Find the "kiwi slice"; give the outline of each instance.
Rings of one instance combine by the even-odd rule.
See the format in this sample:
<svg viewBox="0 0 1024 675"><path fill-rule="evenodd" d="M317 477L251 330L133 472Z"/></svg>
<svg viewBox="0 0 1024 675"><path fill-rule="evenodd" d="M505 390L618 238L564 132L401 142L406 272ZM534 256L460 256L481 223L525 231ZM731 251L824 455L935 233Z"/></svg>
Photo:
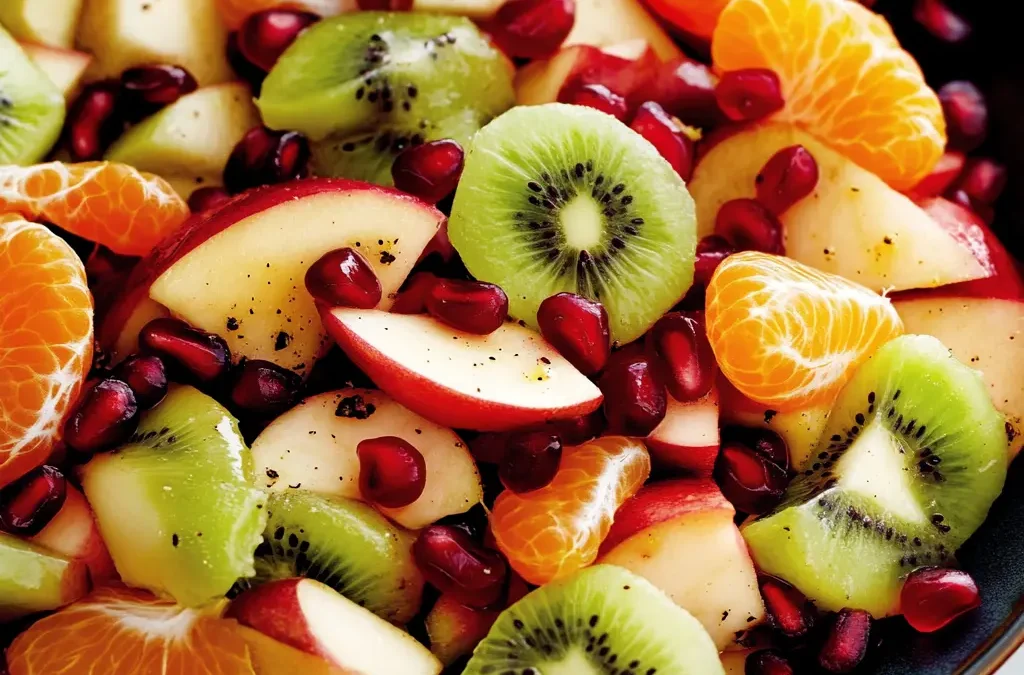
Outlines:
<svg viewBox="0 0 1024 675"><path fill-rule="evenodd" d="M621 345L635 340L680 299L692 283L696 225L694 204L680 177L649 142L611 116L589 108L556 103L516 108L498 117L475 135L453 203L448 230L450 239L473 277L500 285L508 295L511 315L536 327L536 312L542 300L559 292L570 291L602 302L608 312L612 340Z"/></svg>
<svg viewBox="0 0 1024 675"><path fill-rule="evenodd" d="M94 511L99 528L122 579L128 584L171 596L182 605L195 606L225 594L239 578L254 575L254 550L260 542L266 519L263 492L254 487L252 460L234 419L220 404L192 387L174 386L158 406L144 414L132 439L114 452L97 455L81 468L82 486Z"/></svg>
<svg viewBox="0 0 1024 675"><path fill-rule="evenodd" d="M390 162L406 146L440 138L452 138L465 144L479 127L514 104L510 65L466 18L413 13L356 12L321 21L303 33L280 58L264 82L257 104L265 123L272 128L298 130L313 140L313 172L322 175L342 176L390 184Z"/></svg>
<svg viewBox="0 0 1024 675"><path fill-rule="evenodd" d="M71 561L57 554L10 535L0 532L0 623L38 612L52 610L74 601L87 592L89 581L86 567L81 561Z"/></svg>
<svg viewBox="0 0 1024 675"><path fill-rule="evenodd" d="M997 412L978 373L956 360L935 337L906 335L887 343L861 366L840 394L818 446L775 510L742 529L759 569L789 581L824 609L859 608L879 617L896 612L902 578L919 566L950 564L957 548L977 529L1003 486L1007 470L1007 443L1002 416Z"/></svg>
<svg viewBox="0 0 1024 675"><path fill-rule="evenodd" d="M30 164L40 161L51 148L59 136L65 116L65 101L63 95L44 73L32 62L13 38L0 25L0 164Z"/></svg>
<svg viewBox="0 0 1024 675"><path fill-rule="evenodd" d="M502 612L487 636L476 648L464 675L639 675L720 675L724 673L715 645L701 624L645 579L617 566L597 565L585 569L571 577L542 586Z"/></svg>
<svg viewBox="0 0 1024 675"><path fill-rule="evenodd" d="M236 590L270 580L300 576L317 580L333 588L346 597L389 621L400 624L409 620L419 609L424 581L410 553L414 535L392 523L369 505L339 497L326 497L302 490L295 489L271 494L267 505L268 519L263 542L257 549L256 578L240 582Z"/></svg>

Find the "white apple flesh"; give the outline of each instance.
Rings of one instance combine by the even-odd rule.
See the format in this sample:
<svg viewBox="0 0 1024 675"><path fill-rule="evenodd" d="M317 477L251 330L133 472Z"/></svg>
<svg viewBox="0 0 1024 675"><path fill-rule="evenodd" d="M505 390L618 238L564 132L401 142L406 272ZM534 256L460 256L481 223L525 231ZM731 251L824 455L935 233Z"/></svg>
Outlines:
<svg viewBox="0 0 1024 675"><path fill-rule="evenodd" d="M87 565L92 583L96 585L109 581L117 577L114 565L95 520L94 514L83 494L72 485L67 485L65 502L58 513L40 532L28 540L33 543L60 554L71 560L79 561Z"/></svg>
<svg viewBox="0 0 1024 675"><path fill-rule="evenodd" d="M645 442L654 459L664 465L690 471L698 475L710 476L719 450L719 402L717 390L713 388L706 396L694 402L682 403L668 395L666 414L663 420L648 436Z"/></svg>
<svg viewBox="0 0 1024 675"><path fill-rule="evenodd" d="M578 44L603 47L633 40L646 40L663 62L683 56L677 45L638 0L576 0L573 28L561 47L567 47Z"/></svg>
<svg viewBox="0 0 1024 675"><path fill-rule="evenodd" d="M73 45L76 27L82 10L83 0L1 0L0 5L0 22L16 39L62 50L70 50Z"/></svg>
<svg viewBox="0 0 1024 675"><path fill-rule="evenodd" d="M25 53L35 64L56 86L63 94L66 100L70 102L77 90L83 76L92 59L91 55L77 51L56 48L21 42L20 46Z"/></svg>

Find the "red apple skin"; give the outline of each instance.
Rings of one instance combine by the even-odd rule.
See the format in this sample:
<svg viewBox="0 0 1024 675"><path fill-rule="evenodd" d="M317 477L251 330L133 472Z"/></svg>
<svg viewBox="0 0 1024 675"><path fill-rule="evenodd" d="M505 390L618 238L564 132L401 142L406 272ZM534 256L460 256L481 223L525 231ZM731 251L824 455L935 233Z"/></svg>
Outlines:
<svg viewBox="0 0 1024 675"><path fill-rule="evenodd" d="M116 569L97 526L91 509L83 494L76 488L69 484L64 505L54 518L36 535L28 540L87 565L92 585L98 585L117 578Z"/></svg>
<svg viewBox="0 0 1024 675"><path fill-rule="evenodd" d="M225 616L237 620L240 624L258 631L269 637L309 654L320 654L318 642L308 629L298 595L298 584L304 580L300 578L289 578L274 581L249 589L235 598L229 606Z"/></svg>
<svg viewBox="0 0 1024 675"><path fill-rule="evenodd" d="M697 476L711 476L719 450L719 397L717 388L713 388L711 392L701 399L690 403L682 403L670 398L665 418L645 440L653 459L657 464L676 469L681 469ZM699 435L712 442L702 445L692 444L695 423L693 419L694 412L712 414L709 409L713 409L714 421L706 420L714 426L704 429ZM674 415L678 415L679 427L672 424Z"/></svg>
<svg viewBox="0 0 1024 675"><path fill-rule="evenodd" d="M732 517L736 511L711 478L681 478L653 483L645 486L617 510L613 524L599 551L599 556L604 555L620 543L647 528L688 514L711 511L725 511Z"/></svg>

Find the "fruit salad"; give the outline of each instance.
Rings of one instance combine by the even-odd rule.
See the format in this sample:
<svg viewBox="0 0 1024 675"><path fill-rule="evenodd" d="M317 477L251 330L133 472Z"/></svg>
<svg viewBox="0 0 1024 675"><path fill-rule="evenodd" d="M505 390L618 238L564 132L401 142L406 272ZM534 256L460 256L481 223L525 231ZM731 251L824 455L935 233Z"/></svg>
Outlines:
<svg viewBox="0 0 1024 675"><path fill-rule="evenodd" d="M772 675L852 672L891 627L937 632L985 601L956 553L984 521L1024 440L1024 277L990 227L1007 169L983 153L987 103L973 83L955 80L934 91L883 15L854 0L189 0L3 0L0 16L0 675ZM914 12L934 40L962 40L965 23L938 0Z"/></svg>

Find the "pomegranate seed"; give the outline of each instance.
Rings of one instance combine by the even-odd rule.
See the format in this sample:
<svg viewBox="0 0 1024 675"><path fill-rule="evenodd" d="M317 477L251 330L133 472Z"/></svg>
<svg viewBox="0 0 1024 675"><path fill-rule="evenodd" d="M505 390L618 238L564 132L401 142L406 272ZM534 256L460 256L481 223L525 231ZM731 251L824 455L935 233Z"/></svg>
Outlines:
<svg viewBox="0 0 1024 675"><path fill-rule="evenodd" d="M428 292L425 300L426 308L430 314L444 323L458 330L479 335L491 334L502 325L508 315L508 298L501 288L493 284L483 282L447 279L438 279Z"/></svg>
<svg viewBox="0 0 1024 675"><path fill-rule="evenodd" d="M671 395L677 400L683 402L692 402L706 395L711 389L714 380L715 358L706 335L702 312L673 312L667 314L657 321L648 333L645 341L648 357L657 370Z"/></svg>
<svg viewBox="0 0 1024 675"><path fill-rule="evenodd" d="M970 24L954 12L941 0L916 0L913 9L913 18L934 36L949 43L956 43L962 41L968 37L972 31Z"/></svg>
<svg viewBox="0 0 1024 675"><path fill-rule="evenodd" d="M214 187L213 186L199 188L193 192L188 199L189 208L192 213L198 213L215 209L230 201L232 197L227 191L220 187Z"/></svg>
<svg viewBox="0 0 1024 675"><path fill-rule="evenodd" d="M225 186L229 193L236 194L252 187L275 184L301 177L305 174L310 152L307 139L297 132L277 132L261 127L255 127L247 132L234 148L225 166L223 177Z"/></svg>
<svg viewBox="0 0 1024 675"><path fill-rule="evenodd" d="M113 373L115 378L125 382L133 390L138 407L142 410L147 410L155 406L164 398L168 388L168 381L163 361L158 356L134 354L130 356L117 366Z"/></svg>
<svg viewBox="0 0 1024 675"><path fill-rule="evenodd" d="M969 574L960 570L930 567L918 569L911 573L906 580L902 589L900 599L900 610L909 624L916 630L923 633L929 633L941 629L960 616L980 606L981 602L978 588Z"/></svg>
<svg viewBox="0 0 1024 675"><path fill-rule="evenodd" d="M77 452L88 455L110 449L127 441L138 427L139 410L134 392L128 384L117 379L109 378L99 382L81 397L65 424L63 440L68 447Z"/></svg>
<svg viewBox="0 0 1024 675"><path fill-rule="evenodd" d="M305 285L307 290L314 299L328 305L369 309L376 307L382 299L382 290L380 282L371 266L361 254L351 248L346 247L328 252L310 266L305 274Z"/></svg>
<svg viewBox="0 0 1024 675"><path fill-rule="evenodd" d="M230 391L230 400L237 409L252 413L269 415L285 410L296 400L302 381L300 376L273 363L259 359L244 361Z"/></svg>
<svg viewBox="0 0 1024 675"><path fill-rule="evenodd" d="M604 395L603 409L608 423L608 433L631 436L644 437L656 428L666 414L667 400L664 386L655 375L655 369L643 353L619 353L611 357L597 385Z"/></svg>
<svg viewBox="0 0 1024 675"><path fill-rule="evenodd" d="M506 432L484 432L470 439L469 448L471 454L477 462L492 464L501 464L511 435Z"/></svg>
<svg viewBox="0 0 1024 675"><path fill-rule="evenodd" d="M451 243L448 234L447 222L443 222L438 229L434 236L421 253L417 262L417 266L432 255L437 255L442 263L448 263L452 261L456 253L454 248Z"/></svg>
<svg viewBox="0 0 1024 675"><path fill-rule="evenodd" d="M401 508L414 502L422 495L426 482L426 464L423 455L411 444L400 438L391 436L362 440L357 446L357 453L360 464L359 484L361 493L366 500L387 508Z"/></svg>
<svg viewBox="0 0 1024 675"><path fill-rule="evenodd" d="M788 473L790 466L790 459L787 445L784 439L774 431L767 429L730 425L722 428L721 433L722 443L734 442L744 445L775 464L781 469Z"/></svg>
<svg viewBox="0 0 1024 675"><path fill-rule="evenodd" d="M786 658L774 651L770 650L762 650L748 656L745 662L744 675L793 675L795 671Z"/></svg>
<svg viewBox="0 0 1024 675"><path fill-rule="evenodd" d="M87 161L100 160L109 146L123 132L124 120L120 107L120 84L115 81L103 81L86 85L68 112L66 125L67 141L67 148L74 161Z"/></svg>
<svg viewBox="0 0 1024 675"><path fill-rule="evenodd" d="M480 547L460 528L449 526L434 525L422 530L412 547L413 555L426 580L443 593L451 593L462 603L472 607L485 607L497 601L502 596L508 571L505 561L498 552Z"/></svg>
<svg viewBox="0 0 1024 675"><path fill-rule="evenodd" d="M544 425L543 429L560 437L565 445L573 446L578 445L602 435L605 429L605 420L600 410L596 410L591 414L567 420L562 420L550 422Z"/></svg>
<svg viewBox="0 0 1024 675"><path fill-rule="evenodd" d="M715 89L716 100L723 113L732 121L749 121L763 118L783 108L784 104L780 81L776 73L768 69L747 69L724 73Z"/></svg>
<svg viewBox="0 0 1024 675"><path fill-rule="evenodd" d="M724 259L736 252L735 248L723 237L719 235L708 235L697 242L694 267L694 283L706 287L718 266Z"/></svg>
<svg viewBox="0 0 1024 675"><path fill-rule="evenodd" d="M56 516L63 506L66 496L66 479L58 469L51 466L41 466L0 491L0 530L24 537L35 536Z"/></svg>
<svg viewBox="0 0 1024 675"><path fill-rule="evenodd" d="M758 201L776 215L780 215L793 205L812 193L817 184L819 176L818 166L813 156L802 145L795 145L780 150L772 156L757 175L755 181Z"/></svg>
<svg viewBox="0 0 1024 675"><path fill-rule="evenodd" d="M411 9L413 4L413 0L357 0L357 5L359 9L364 10L397 11L407 11Z"/></svg>
<svg viewBox="0 0 1024 675"><path fill-rule="evenodd" d="M538 308L537 319L542 336L549 342L571 363L585 375L595 374L603 368L610 354L610 333L608 316L603 304L572 293L564 292L546 298Z"/></svg>
<svg viewBox="0 0 1024 675"><path fill-rule="evenodd" d="M629 112L627 99L600 84L582 84L564 88L559 94L559 102L589 107L613 116L624 122Z"/></svg>
<svg viewBox="0 0 1024 675"><path fill-rule="evenodd" d="M718 80L707 65L684 58L660 66L654 86L654 94L651 98L661 104L666 111L692 124L707 128L719 124L723 118L715 97L715 89Z"/></svg>
<svg viewBox="0 0 1024 675"><path fill-rule="evenodd" d="M129 68L121 74L121 97L126 114L133 120L139 120L176 101L181 97L197 89L197 83L193 76L184 68L176 65L151 65Z"/></svg>
<svg viewBox="0 0 1024 675"><path fill-rule="evenodd" d="M410 278L404 289L400 291L391 308L391 313L404 314L421 314L426 312L426 297L438 278L430 272L418 272Z"/></svg>
<svg viewBox="0 0 1024 675"><path fill-rule="evenodd" d="M679 124L656 102L648 101L640 106L630 126L652 144L669 163L684 181L688 181L692 174L694 154L694 142L681 131Z"/></svg>
<svg viewBox="0 0 1024 675"><path fill-rule="evenodd" d="M973 83L966 81L952 81L943 86L938 92L947 124L948 148L968 152L974 150L984 141L987 134L988 122L987 104L982 93Z"/></svg>
<svg viewBox="0 0 1024 675"><path fill-rule="evenodd" d="M931 172L926 176L910 191L913 199L917 200L936 196L946 192L962 172L966 162L966 156L960 151L947 151L940 158Z"/></svg>
<svg viewBox="0 0 1024 675"><path fill-rule="evenodd" d="M180 320L169 318L159 318L151 321L143 327L139 335L139 342L144 351L158 355L164 359L165 364L178 366L202 383L209 383L221 377L228 371L231 359L229 349L225 340L219 336L190 326Z"/></svg>
<svg viewBox="0 0 1024 675"><path fill-rule="evenodd" d="M779 579L772 577L762 577L759 581L760 590L765 603L771 625L788 637L799 637L805 635L812 627L814 623L814 608L805 595L789 584Z"/></svg>
<svg viewBox="0 0 1024 675"><path fill-rule="evenodd" d="M512 435L507 442L504 456L499 466L499 476L503 485L514 493L521 494L539 489L549 484L557 472L562 454L562 442L559 436L540 431Z"/></svg>
<svg viewBox="0 0 1024 675"><path fill-rule="evenodd" d="M445 139L411 146L398 155L392 166L392 175L396 188L420 198L429 203L437 203L454 191L462 172L464 164L464 151L460 144L453 140Z"/></svg>
<svg viewBox="0 0 1024 675"><path fill-rule="evenodd" d="M758 201L751 199L733 199L723 204L718 211L715 224L715 233L722 236L739 250L752 250L776 254L783 254L782 233L782 226L776 216Z"/></svg>
<svg viewBox="0 0 1024 675"><path fill-rule="evenodd" d="M993 204L1002 192L1007 184L1007 171L1005 166L988 158L973 158L968 160L962 173L956 182L954 189L963 191L973 201L988 205Z"/></svg>
<svg viewBox="0 0 1024 675"><path fill-rule="evenodd" d="M320 20L319 16L313 13L283 9L270 9L252 14L245 20L238 33L238 46L241 53L248 61L265 71L270 71L281 55L294 41L303 30Z"/></svg>
<svg viewBox="0 0 1024 675"><path fill-rule="evenodd" d="M819 665L830 673L847 673L854 669L863 659L867 651L871 625L871 615L862 610L843 609L838 614L827 638L819 654Z"/></svg>
<svg viewBox="0 0 1024 675"><path fill-rule="evenodd" d="M756 515L766 512L776 505L782 498L789 481L788 473L776 464L744 444L729 442L722 445L714 467L714 477L726 498L741 512Z"/></svg>
<svg viewBox="0 0 1024 675"><path fill-rule="evenodd" d="M226 59L238 76L249 84L256 96L260 93L262 83L268 73L251 62L242 54L239 45L239 37L238 32L233 32L228 35L226 43Z"/></svg>
<svg viewBox="0 0 1024 675"><path fill-rule="evenodd" d="M486 27L495 41L508 56L535 59L546 58L555 52L568 36L575 20L575 0L507 0L498 10L493 21L488 22Z"/></svg>

